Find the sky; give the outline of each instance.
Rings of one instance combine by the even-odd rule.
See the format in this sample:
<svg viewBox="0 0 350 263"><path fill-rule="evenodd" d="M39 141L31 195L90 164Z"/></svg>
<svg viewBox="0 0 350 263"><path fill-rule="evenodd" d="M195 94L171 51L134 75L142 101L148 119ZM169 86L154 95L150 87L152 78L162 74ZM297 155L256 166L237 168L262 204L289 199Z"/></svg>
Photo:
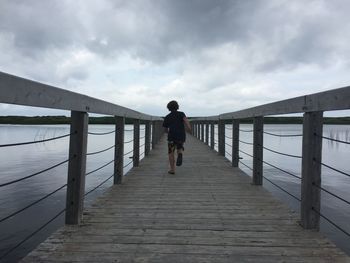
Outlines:
<svg viewBox="0 0 350 263"><path fill-rule="evenodd" d="M130 1L108 0L0 0L0 71L37 81L104 100L149 114L160 116L167 114L166 104L171 100L178 100L181 109L189 116L204 116L239 110L271 102L350 85L350 24L349 19L350 1L346 0L184 0L134 0ZM58 111L0 104L0 115L53 115L63 113Z"/></svg>

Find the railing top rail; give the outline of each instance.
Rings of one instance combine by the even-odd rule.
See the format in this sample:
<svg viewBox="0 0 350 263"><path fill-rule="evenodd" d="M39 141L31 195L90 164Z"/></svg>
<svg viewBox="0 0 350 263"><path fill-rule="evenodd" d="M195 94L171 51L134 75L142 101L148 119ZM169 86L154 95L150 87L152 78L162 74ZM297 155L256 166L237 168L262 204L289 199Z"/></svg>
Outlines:
<svg viewBox="0 0 350 263"><path fill-rule="evenodd" d="M203 117L193 118L194 121L198 120L202 121L209 120L216 120L223 119L221 120L238 119L261 116L278 115L282 114L299 113L318 111L324 111L341 110L350 109L350 86L340 88L298 97L279 101L258 106L239 111L220 114L221 115Z"/></svg>
<svg viewBox="0 0 350 263"><path fill-rule="evenodd" d="M19 77L5 73L0 72L0 103L3 103L28 106L77 111L118 116L143 120L162 120L161 117L149 115L124 107L101 100L77 93L69 91L52 86Z"/></svg>

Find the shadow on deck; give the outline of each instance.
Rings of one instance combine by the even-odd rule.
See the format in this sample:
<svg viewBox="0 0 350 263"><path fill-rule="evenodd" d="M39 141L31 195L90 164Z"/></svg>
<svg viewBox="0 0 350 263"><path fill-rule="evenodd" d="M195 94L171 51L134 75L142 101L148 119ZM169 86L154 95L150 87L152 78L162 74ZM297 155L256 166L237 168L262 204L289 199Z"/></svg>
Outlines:
<svg viewBox="0 0 350 263"><path fill-rule="evenodd" d="M168 174L165 137L157 146L137 167L130 171L123 184L112 187L90 207L85 209L83 223L79 226L66 226L60 229L25 258L22 262L349 262L349 258L318 232L304 230L297 223L298 215L272 196L269 192L260 186L250 185L251 179L240 170L232 167L229 161L215 152L190 135L185 149L183 166L178 167L175 175Z"/></svg>

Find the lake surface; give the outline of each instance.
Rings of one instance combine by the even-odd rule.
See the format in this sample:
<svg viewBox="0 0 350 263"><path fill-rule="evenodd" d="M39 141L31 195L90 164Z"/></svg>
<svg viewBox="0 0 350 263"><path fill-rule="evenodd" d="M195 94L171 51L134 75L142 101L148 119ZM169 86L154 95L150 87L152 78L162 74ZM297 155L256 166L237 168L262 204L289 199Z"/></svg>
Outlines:
<svg viewBox="0 0 350 263"><path fill-rule="evenodd" d="M43 143L13 147L0 148L0 184L29 175L68 159L69 137L61 139ZM0 256L49 220L60 211L65 208L65 187L45 200L7 220L0 223ZM66 184L67 176L67 164L63 164L57 168L18 183L2 187L0 193L0 219L18 210L39 199ZM0 125L0 145L5 144L37 140L68 134L69 130L69 125L56 125L44 126ZM350 206L322 191L322 206L320 211L350 233ZM350 164L349 159L350 145L323 140L323 162L345 172L350 174ZM64 216L61 215L45 228L10 254L3 262L15 262L34 248L55 230L64 224ZM346 200L350 200L350 178L324 167L322 167L322 187L340 196ZM264 146L280 152L301 156L301 147L302 137L277 137L264 134ZM300 180L264 164L264 176L300 198ZM280 155L264 150L264 160L295 175L300 176L301 172L301 159ZM350 238L322 219L320 230L350 255ZM114 133L102 136L88 135L88 153L106 149L114 144ZM91 189L113 174L113 163L86 177L86 192ZM350 126L342 125L324 125L324 136L331 137L339 140L350 141ZM87 173L113 160L115 155L112 149L103 153L87 157ZM265 125L263 130L277 134L302 134L302 125ZM299 202L264 180L264 186L276 196L285 202L293 209L299 212ZM87 205L114 183L112 178L99 188L86 197ZM114 129L114 125L89 125L89 132L108 132ZM252 133L240 131L240 140L247 142L252 142ZM241 161L252 168L252 158L240 152ZM252 155L252 146L240 142L240 149ZM125 141L132 140L132 131L125 131ZM241 124L240 129L248 131L252 129L252 125ZM240 163L240 168L251 176L251 171ZM132 143L127 143L125 147L125 152L132 150ZM130 162L131 153L124 158L125 165ZM231 131L227 125L226 135L231 137ZM226 152L231 153L231 147L226 145ZM141 129L140 137L144 137L144 130ZM131 130L132 126L127 125L126 129ZM131 165L125 169L127 173ZM140 145L145 142L142 138ZM227 144L231 143L227 138ZM231 158L227 153L227 159Z"/></svg>

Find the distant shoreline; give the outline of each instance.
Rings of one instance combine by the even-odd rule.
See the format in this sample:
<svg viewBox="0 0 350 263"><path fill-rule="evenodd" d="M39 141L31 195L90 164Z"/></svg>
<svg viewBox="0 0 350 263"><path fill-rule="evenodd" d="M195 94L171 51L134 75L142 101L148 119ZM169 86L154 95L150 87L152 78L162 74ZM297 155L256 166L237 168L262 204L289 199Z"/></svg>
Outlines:
<svg viewBox="0 0 350 263"><path fill-rule="evenodd" d="M10 124L33 125L49 125L66 124L70 124L70 117L62 116L36 116L32 117L24 116L0 116L0 124ZM264 117L264 124L303 124L303 118L301 117ZM324 117L324 124L350 125L350 117ZM115 124L114 118L109 116L104 117L89 117L89 124ZM252 123L253 119L249 118L247 119L242 119L239 123ZM128 124L132 124L134 120L126 118L125 123Z"/></svg>

